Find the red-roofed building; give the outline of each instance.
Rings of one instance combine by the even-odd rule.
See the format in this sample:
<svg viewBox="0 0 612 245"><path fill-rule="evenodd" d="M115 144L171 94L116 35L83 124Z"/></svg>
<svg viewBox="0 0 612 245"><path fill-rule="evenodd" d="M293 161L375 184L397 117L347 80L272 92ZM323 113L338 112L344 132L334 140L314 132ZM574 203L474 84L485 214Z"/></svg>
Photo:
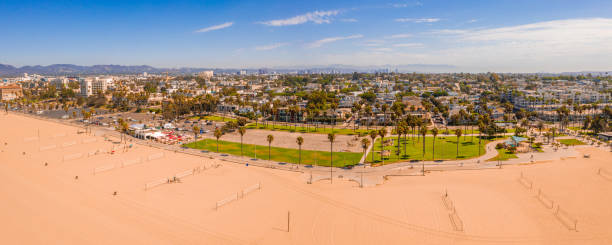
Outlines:
<svg viewBox="0 0 612 245"><path fill-rule="evenodd" d="M18 85L12 84L14 85L0 86L0 100L3 101L13 100L21 97L23 94L22 88Z"/></svg>

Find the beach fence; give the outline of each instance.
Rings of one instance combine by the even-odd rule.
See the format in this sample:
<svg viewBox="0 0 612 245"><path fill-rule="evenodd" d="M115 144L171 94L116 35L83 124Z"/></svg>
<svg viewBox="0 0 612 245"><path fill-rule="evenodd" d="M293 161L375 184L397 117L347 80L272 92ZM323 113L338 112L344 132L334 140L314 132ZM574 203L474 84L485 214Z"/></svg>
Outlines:
<svg viewBox="0 0 612 245"><path fill-rule="evenodd" d="M570 215L568 212L560 208L560 205L557 205L557 207L554 213L555 216L568 230L573 231L577 231L577 224L578 220Z"/></svg>
<svg viewBox="0 0 612 245"><path fill-rule="evenodd" d="M546 195L543 193L541 189L538 189L538 193L536 197L546 208L551 209L554 207L554 201Z"/></svg>
<svg viewBox="0 0 612 245"><path fill-rule="evenodd" d="M194 174L194 170L192 169L190 170L188 170L177 173L173 176L178 179L179 179L190 176Z"/></svg>
<svg viewBox="0 0 612 245"><path fill-rule="evenodd" d="M256 183L258 184L253 185L242 190L241 197L243 197L250 193L254 191L262 189L261 188L261 183Z"/></svg>
<svg viewBox="0 0 612 245"><path fill-rule="evenodd" d="M161 185L163 184L172 183L176 181L180 181L183 178L194 175L198 174L208 169L217 168L223 165L219 164L213 164L208 167L205 165L200 166L174 174L172 177L168 178L163 178L149 182L145 184L145 191Z"/></svg>
<svg viewBox="0 0 612 245"><path fill-rule="evenodd" d="M67 134L65 133L61 133L53 135L53 138L58 138L67 136Z"/></svg>
<svg viewBox="0 0 612 245"><path fill-rule="evenodd" d="M142 163L143 162L141 158L139 157L137 158L126 160L122 160L121 167L125 167L133 165Z"/></svg>
<svg viewBox="0 0 612 245"><path fill-rule="evenodd" d="M66 142L62 144L62 148L66 148L77 144L77 142L75 141L69 141L71 142Z"/></svg>
<svg viewBox="0 0 612 245"><path fill-rule="evenodd" d="M216 202L215 210L217 210L221 207L225 205L230 203L231 202L236 201L238 198L238 193L235 193L230 196L221 200L220 200Z"/></svg>
<svg viewBox="0 0 612 245"><path fill-rule="evenodd" d="M95 175L99 173L109 171L115 168L116 166L116 164L110 164L102 166L101 166L94 168L93 173Z"/></svg>
<svg viewBox="0 0 612 245"><path fill-rule="evenodd" d="M96 149L98 150L95 150L88 152L87 156L90 157L103 153L104 153L104 150L100 149Z"/></svg>
<svg viewBox="0 0 612 245"><path fill-rule="evenodd" d="M145 184L145 190L148 190L161 185L164 184L168 183L170 181L166 178L160 178L160 179L149 182Z"/></svg>
<svg viewBox="0 0 612 245"><path fill-rule="evenodd" d="M54 149L58 146L54 144L55 145L49 145L40 147L39 150L40 152Z"/></svg>
<svg viewBox="0 0 612 245"><path fill-rule="evenodd" d="M156 153L148 156L147 159L147 161L152 161L158 159L160 159L164 157L164 153L162 152L158 153Z"/></svg>
<svg viewBox="0 0 612 245"><path fill-rule="evenodd" d="M63 156L62 161L64 162L77 159L82 157L84 155L81 153L74 153L76 154L71 154L65 155Z"/></svg>
<svg viewBox="0 0 612 245"><path fill-rule="evenodd" d="M533 187L533 181L529 179L524 176L523 172L522 171L518 180L524 187L528 189L532 189Z"/></svg>
<svg viewBox="0 0 612 245"><path fill-rule="evenodd" d="M597 174L601 176L602 177L607 180L612 181L612 172L609 171L605 169L601 168L599 168L597 172Z"/></svg>
<svg viewBox="0 0 612 245"><path fill-rule="evenodd" d="M221 207L239 199L239 198L243 198L248 194L252 192L257 190L261 190L261 182L256 184L248 187L230 196L216 202L215 205L215 210L217 210Z"/></svg>
<svg viewBox="0 0 612 245"><path fill-rule="evenodd" d="M84 144L96 142L98 140L95 138L89 138L87 139L83 139L82 142Z"/></svg>
<svg viewBox="0 0 612 245"><path fill-rule="evenodd" d="M453 202L450 198L446 192L442 197L442 201L448 212L449 219L452 226L455 231L464 231L464 225L462 220L456 210L456 208Z"/></svg>

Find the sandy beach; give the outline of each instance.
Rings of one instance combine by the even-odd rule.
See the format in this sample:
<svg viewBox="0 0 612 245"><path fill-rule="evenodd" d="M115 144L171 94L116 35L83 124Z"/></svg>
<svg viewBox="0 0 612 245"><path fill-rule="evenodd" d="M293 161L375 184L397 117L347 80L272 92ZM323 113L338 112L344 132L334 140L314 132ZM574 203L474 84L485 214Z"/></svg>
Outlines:
<svg viewBox="0 0 612 245"><path fill-rule="evenodd" d="M423 176L390 176L380 185L361 189L356 182L341 179L323 180L308 184L303 177L303 173L249 166L158 149L136 144L124 152L123 145L108 141L94 129L92 134L77 134L82 129L53 122L24 117L16 114L1 114L0 119L0 193L3 199L0 203L0 240L4 244L603 244L612 244L612 153L603 148L577 147L580 157L553 160L486 170L458 171L433 171ZM582 154L590 154L590 158L581 158ZM173 183L174 177L183 175L180 179ZM295 142L294 137L285 144Z"/></svg>

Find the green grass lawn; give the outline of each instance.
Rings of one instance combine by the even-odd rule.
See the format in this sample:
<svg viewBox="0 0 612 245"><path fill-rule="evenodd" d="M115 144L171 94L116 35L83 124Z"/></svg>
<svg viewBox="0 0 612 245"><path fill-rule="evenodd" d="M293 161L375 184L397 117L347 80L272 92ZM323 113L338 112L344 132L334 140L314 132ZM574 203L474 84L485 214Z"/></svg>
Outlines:
<svg viewBox="0 0 612 245"><path fill-rule="evenodd" d="M318 151L302 150L301 164L312 165L329 166L330 162L330 151ZM275 147L271 147L270 154L272 161L292 163L299 163L299 150L295 149ZM363 155L362 153L340 152L333 152L333 166L336 167L344 167L342 166L357 164ZM247 157L268 160L268 146L247 144L243 144L243 154ZM190 148L207 150L215 153L217 149L216 139L205 139L200 141L183 145ZM240 156L240 143L219 140L219 152Z"/></svg>
<svg viewBox="0 0 612 245"><path fill-rule="evenodd" d="M585 143L579 140L575 139L557 139L560 143L565 145L568 146L580 145L584 145Z"/></svg>
<svg viewBox="0 0 612 245"><path fill-rule="evenodd" d="M543 152L543 151L541 147L542 146L538 147L535 143L531 145L532 149L535 151L539 152Z"/></svg>
<svg viewBox="0 0 612 245"><path fill-rule="evenodd" d="M479 150L478 137L470 137L461 137L459 144L459 154L458 158L456 153L457 145L457 137L453 136L437 136L435 142L435 158L433 158L432 151L433 137L426 137L425 150L425 160L444 160L465 159L477 157ZM389 139L393 139L393 146L385 146L384 149L391 152L390 156L385 157L385 164L401 161L412 160L422 160L423 157L422 148L423 150L422 139L417 142L416 136L414 140L414 145L410 137L407 137L406 143L402 137L400 140L400 154L398 159L397 153L398 142L396 137L386 137L385 140ZM367 161L371 162L374 156L374 163L380 163L380 139L377 139L373 149L367 156ZM480 147L480 153L481 155L485 153L485 146L490 140L483 138ZM404 144L406 147L406 151L404 151Z"/></svg>
<svg viewBox="0 0 612 245"><path fill-rule="evenodd" d="M233 118L217 116L215 115L207 115L209 116L205 116L201 117L202 120L206 120L218 122L227 122L231 121L236 122L237 120ZM200 117L197 116L189 118L192 120L198 120Z"/></svg>
<svg viewBox="0 0 612 245"><path fill-rule="evenodd" d="M252 129L275 130L293 132L308 133L312 133L327 134L332 133L331 125L325 125L325 127L320 126L316 128L313 126L309 126L308 128L300 126L296 127L290 124L283 124L275 123L277 124L268 123L267 125L259 123L255 127L255 123L251 123L246 125L246 129ZM364 134L368 132L366 129L358 129L354 131L352 128L339 128L337 125L332 131L336 134L347 135L351 135Z"/></svg>
<svg viewBox="0 0 612 245"><path fill-rule="evenodd" d="M495 149L498 151L498 155L496 157L486 160L489 161L503 161L515 158L517 158L519 157L515 155L517 154L512 153L509 151L503 148L499 149Z"/></svg>
<svg viewBox="0 0 612 245"><path fill-rule="evenodd" d="M300 126L296 127L290 123L274 123L269 122L267 125L259 123L255 127L255 123L251 123L246 125L247 130L248 129L277 130L282 131L294 132L307 133L312 133L327 134L332 132L332 129L330 125L320 126L316 128L313 126L306 127ZM337 125L333 130L334 134L349 135L365 135L374 129L367 130L367 128L360 128L355 130L351 127L347 128L339 128ZM479 130L475 128L473 130L468 127L467 131L462 132L464 135L469 134L478 134ZM439 136L443 135L447 131L443 129L439 129ZM396 127L388 126L387 129L389 133L392 133L392 130ZM448 135L450 136L454 135L455 130L449 130ZM515 129L507 129L507 133L513 133ZM415 128L414 135L418 134L418 130L419 129ZM431 134L431 130L428 130L428 134Z"/></svg>

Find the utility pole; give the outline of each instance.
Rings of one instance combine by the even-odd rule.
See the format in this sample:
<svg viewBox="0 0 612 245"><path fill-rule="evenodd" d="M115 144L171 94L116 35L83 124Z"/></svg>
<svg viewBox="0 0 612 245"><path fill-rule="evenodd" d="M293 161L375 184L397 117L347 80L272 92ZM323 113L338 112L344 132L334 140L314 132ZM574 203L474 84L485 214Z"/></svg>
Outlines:
<svg viewBox="0 0 612 245"><path fill-rule="evenodd" d="M288 211L287 220L287 232L290 232L290 211Z"/></svg>

